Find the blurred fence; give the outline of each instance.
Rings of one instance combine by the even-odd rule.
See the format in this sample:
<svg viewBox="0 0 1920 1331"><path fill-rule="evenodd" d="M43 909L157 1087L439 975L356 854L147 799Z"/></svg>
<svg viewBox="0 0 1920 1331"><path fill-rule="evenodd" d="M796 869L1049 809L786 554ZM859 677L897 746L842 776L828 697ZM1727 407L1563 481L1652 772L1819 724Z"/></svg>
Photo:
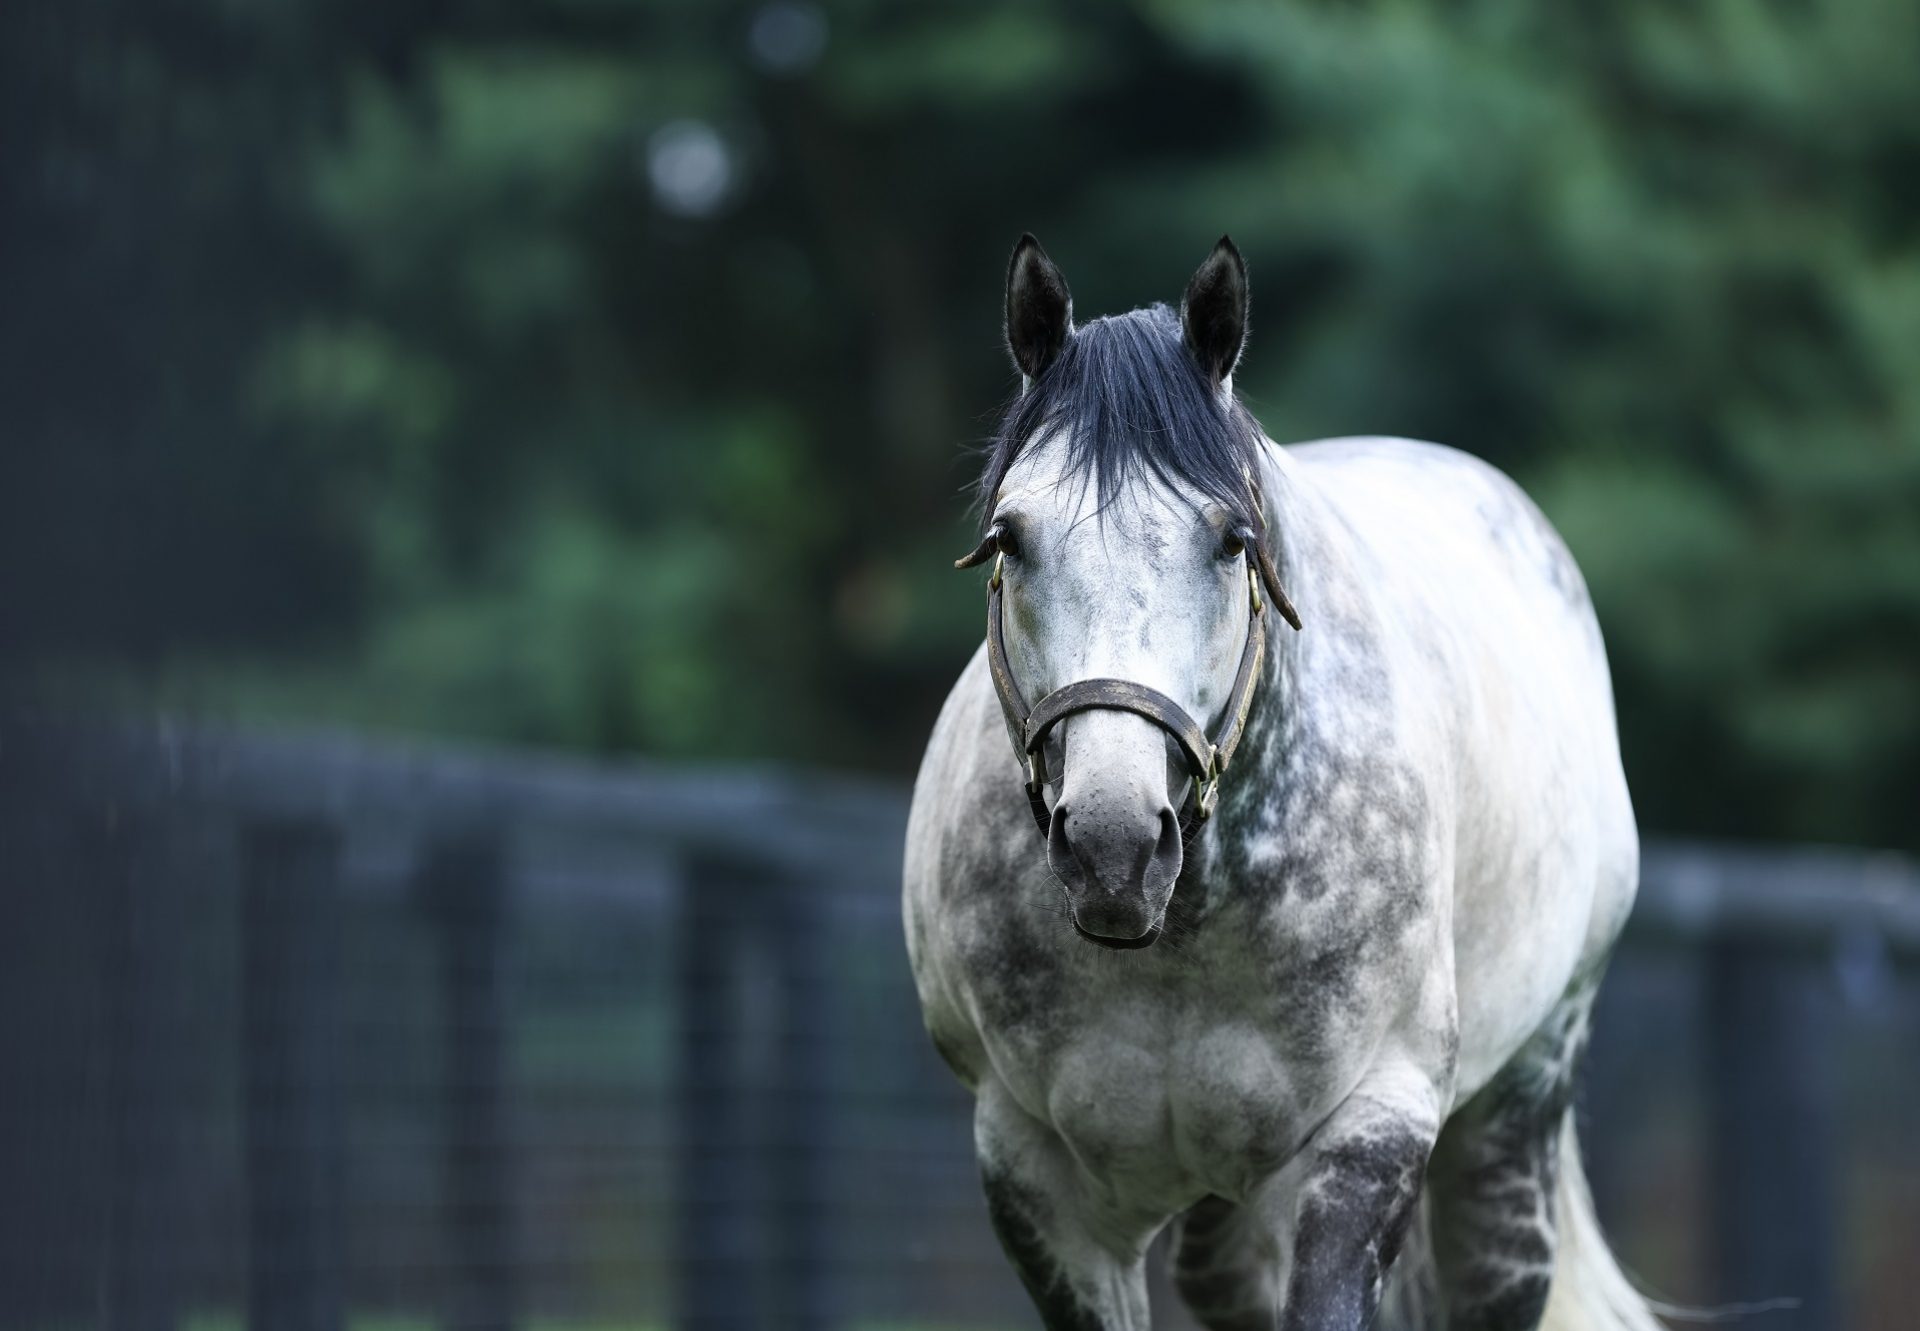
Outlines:
<svg viewBox="0 0 1920 1331"><path fill-rule="evenodd" d="M968 1103L924 1041L898 926L898 860L906 798L898 787L805 773L701 772L157 726L109 729L13 720L0 737L0 1327L151 1331L395 1331L417 1327L881 1328L1026 1326L1032 1318L991 1240L971 1163ZM1905 862L1848 853L1656 846L1647 851L1642 902L1604 998L1587 1081L1585 1130L1601 1207L1629 1259L1668 1293L1693 1301L1795 1295L1800 1305L1755 1326L1905 1327L1920 1299L1912 1259L1920 1241L1920 885Z"/></svg>

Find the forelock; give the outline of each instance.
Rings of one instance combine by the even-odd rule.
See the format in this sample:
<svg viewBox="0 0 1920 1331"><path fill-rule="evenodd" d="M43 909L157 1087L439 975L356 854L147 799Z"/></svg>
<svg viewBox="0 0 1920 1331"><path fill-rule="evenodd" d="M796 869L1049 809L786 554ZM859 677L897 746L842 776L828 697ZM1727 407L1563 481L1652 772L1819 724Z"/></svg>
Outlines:
<svg viewBox="0 0 1920 1331"><path fill-rule="evenodd" d="M1261 430L1237 398L1217 390L1183 343L1177 316L1163 304L1093 321L1073 331L1059 356L1004 412L978 486L983 513L989 513L1009 469L1036 439L1057 434L1065 444L1064 480L1095 484L1100 508L1107 508L1130 483L1150 479L1170 487L1185 486L1224 508L1237 520L1260 527L1259 460Z"/></svg>

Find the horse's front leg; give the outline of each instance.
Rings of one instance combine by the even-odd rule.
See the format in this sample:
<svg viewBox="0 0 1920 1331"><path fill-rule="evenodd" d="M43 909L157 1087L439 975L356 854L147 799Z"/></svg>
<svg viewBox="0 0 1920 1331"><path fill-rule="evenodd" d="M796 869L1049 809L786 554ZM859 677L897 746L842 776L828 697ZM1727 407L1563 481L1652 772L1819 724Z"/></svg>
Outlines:
<svg viewBox="0 0 1920 1331"><path fill-rule="evenodd" d="M1278 1321L1279 1331L1360 1331L1371 1324L1389 1270L1415 1212L1425 1168L1440 1125L1440 1094L1431 1077L1411 1067L1395 1066L1371 1073L1325 1122L1270 1189L1264 1203L1288 1258L1284 1301Z"/></svg>
<svg viewBox="0 0 1920 1331"><path fill-rule="evenodd" d="M976 1148L993 1227L1049 1331L1147 1331L1150 1327L1143 1257L1154 1227L1140 1219L1124 1217L1110 1202L1096 1197L1058 1135L1022 1110L1000 1084L989 1077L979 1088L975 1114Z"/></svg>

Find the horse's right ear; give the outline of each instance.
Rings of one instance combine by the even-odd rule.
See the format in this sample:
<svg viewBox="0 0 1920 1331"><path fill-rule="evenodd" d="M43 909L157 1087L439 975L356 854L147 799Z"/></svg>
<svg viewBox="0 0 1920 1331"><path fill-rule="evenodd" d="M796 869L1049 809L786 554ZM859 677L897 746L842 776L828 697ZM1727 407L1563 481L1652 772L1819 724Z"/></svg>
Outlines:
<svg viewBox="0 0 1920 1331"><path fill-rule="evenodd" d="M1009 264L1006 292L1006 337L1009 350L1020 372L1030 381L1039 377L1061 352L1071 327L1071 298L1065 279L1031 234L1024 234L1016 245Z"/></svg>

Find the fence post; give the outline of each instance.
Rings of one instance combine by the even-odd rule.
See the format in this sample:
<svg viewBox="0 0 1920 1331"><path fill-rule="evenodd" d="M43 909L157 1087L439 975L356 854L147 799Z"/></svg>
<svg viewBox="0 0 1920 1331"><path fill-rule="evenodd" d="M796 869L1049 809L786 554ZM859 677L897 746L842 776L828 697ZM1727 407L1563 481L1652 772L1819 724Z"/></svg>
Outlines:
<svg viewBox="0 0 1920 1331"><path fill-rule="evenodd" d="M825 912L832 907L829 894L788 882L779 884L775 916L781 926L776 934L781 982L777 1052L777 1127L774 1150L777 1264L774 1285L780 1304L779 1324L800 1331L828 1331L834 1324L832 1301L835 1274L831 1264L831 1162L827 1156L834 1121L830 1104L832 1059L836 1051L829 1026L830 1000Z"/></svg>
<svg viewBox="0 0 1920 1331"><path fill-rule="evenodd" d="M178 1084L191 1053L172 1024L185 976L172 971L186 902L164 897L169 883L165 840L154 820L108 807L98 828L106 939L104 984L108 1005L107 1113L112 1133L108 1167L107 1322L112 1331L170 1331L177 1321L177 1268L181 1255L172 1203L179 1149Z"/></svg>
<svg viewBox="0 0 1920 1331"><path fill-rule="evenodd" d="M344 1317L341 1259L342 1165L339 1023L339 837L332 827L308 822L263 820L244 829L245 874L241 921L246 1162L250 1195L249 1322L250 1331L340 1331Z"/></svg>
<svg viewBox="0 0 1920 1331"><path fill-rule="evenodd" d="M1708 1058L1712 1223L1719 1299L1738 1302L1783 1297L1798 1301L1792 1325L1814 1331L1839 1326L1834 1240L1837 1219L1832 1194L1836 1166L1835 1056L1828 987L1819 961L1769 946L1763 940L1731 934L1716 941L1708 951Z"/></svg>
<svg viewBox="0 0 1920 1331"><path fill-rule="evenodd" d="M1638 1109L1631 1091L1635 1042L1631 1034L1643 1029L1644 1008L1635 1002L1640 958L1629 951L1614 957L1599 990L1592 1016L1590 1042L1581 1063L1575 1109L1587 1180L1604 1231L1613 1233L1622 1225L1631 1191L1624 1182L1634 1174L1636 1162L1627 1145Z"/></svg>
<svg viewBox="0 0 1920 1331"><path fill-rule="evenodd" d="M832 1324L828 1210L829 1046L820 900L767 865L702 853L686 860L681 880L677 957L679 1174L676 1331L732 1331L764 1325L799 1331L826 1331Z"/></svg>
<svg viewBox="0 0 1920 1331"><path fill-rule="evenodd" d="M759 1226L751 1145L752 1113L741 1057L749 1023L739 959L751 922L764 904L764 885L752 868L702 854L686 859L681 872L675 989L678 1033L676 1227L676 1331L737 1331L757 1325L755 1241Z"/></svg>
<svg viewBox="0 0 1920 1331"><path fill-rule="evenodd" d="M418 889L438 929L441 941L444 1047L442 1112L445 1136L441 1207L450 1242L442 1325L450 1331L504 1331L514 1325L518 1311L515 1219L512 1207L512 1166L503 1073L505 1007L503 940L507 882L504 848L497 834L479 833L444 837L430 845L419 870Z"/></svg>

